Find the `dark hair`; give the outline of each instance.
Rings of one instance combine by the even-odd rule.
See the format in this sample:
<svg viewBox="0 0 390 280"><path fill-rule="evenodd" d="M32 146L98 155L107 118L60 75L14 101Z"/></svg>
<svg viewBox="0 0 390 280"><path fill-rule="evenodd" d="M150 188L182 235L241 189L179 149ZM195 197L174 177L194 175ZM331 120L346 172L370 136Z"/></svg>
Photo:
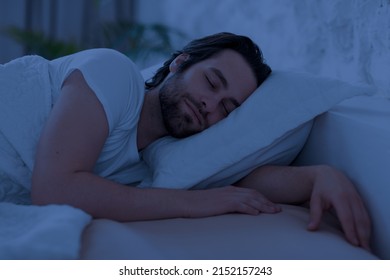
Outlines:
<svg viewBox="0 0 390 280"><path fill-rule="evenodd" d="M146 89L150 89L158 86L166 77L169 73L169 67L172 61L179 55L184 53L189 55L189 58L181 64L180 71L183 71L189 67L203 60L207 59L225 49L230 49L236 51L241 54L248 63L256 76L258 86L268 77L272 70L264 61L263 55L259 47L249 38L245 36L237 35L232 33L222 32L191 41L183 49L172 54L172 56L165 62L161 68L159 68L153 77L145 82Z"/></svg>

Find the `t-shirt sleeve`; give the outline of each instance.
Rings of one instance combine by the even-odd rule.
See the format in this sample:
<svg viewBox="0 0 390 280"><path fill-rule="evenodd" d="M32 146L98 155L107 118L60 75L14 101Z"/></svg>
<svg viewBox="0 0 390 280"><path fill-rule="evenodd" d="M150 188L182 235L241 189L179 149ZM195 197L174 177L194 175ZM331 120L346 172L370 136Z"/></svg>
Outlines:
<svg viewBox="0 0 390 280"><path fill-rule="evenodd" d="M105 111L109 127L110 134L115 129L120 129L130 122L134 121L134 112L138 112L142 102L144 91L144 81L137 67L129 58L117 51L110 49L91 49L74 54L69 57L65 64L64 79L73 71L77 69L81 71L87 83L101 103Z"/></svg>

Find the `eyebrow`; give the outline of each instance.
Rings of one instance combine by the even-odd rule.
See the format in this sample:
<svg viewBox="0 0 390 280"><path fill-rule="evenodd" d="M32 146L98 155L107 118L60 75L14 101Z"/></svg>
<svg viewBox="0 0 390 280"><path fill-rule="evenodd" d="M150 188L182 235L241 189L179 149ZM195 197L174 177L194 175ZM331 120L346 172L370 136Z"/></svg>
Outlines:
<svg viewBox="0 0 390 280"><path fill-rule="evenodd" d="M229 85L225 77L222 72L218 69L213 67L211 67L211 69L217 76L221 81L223 85L223 86L226 90L229 86Z"/></svg>

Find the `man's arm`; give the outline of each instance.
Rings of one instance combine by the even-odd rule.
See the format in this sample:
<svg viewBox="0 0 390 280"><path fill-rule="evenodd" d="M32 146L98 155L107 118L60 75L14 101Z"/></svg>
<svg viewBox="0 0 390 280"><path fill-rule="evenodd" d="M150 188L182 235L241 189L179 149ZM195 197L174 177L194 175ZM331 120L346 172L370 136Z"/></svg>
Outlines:
<svg viewBox="0 0 390 280"><path fill-rule="evenodd" d="M231 212L238 212L250 214L257 214L261 212L275 213L279 208L269 201L257 191L231 186L219 189L203 191L168 190L160 189L140 189L119 184L100 177L93 173L93 169L108 135L108 124L103 107L94 93L86 83L80 71L74 71L64 83L61 94L50 115L40 139L38 146L32 181L32 199L34 204L67 204L77 207L98 218L107 218L122 221L156 219L176 217L199 217L215 215Z"/></svg>
<svg viewBox="0 0 390 280"><path fill-rule="evenodd" d="M272 201L278 203L296 204L310 201L310 221L308 225L308 230L316 230L319 226L323 212L332 208L335 210L347 239L351 243L355 245L361 246L369 250L370 227L370 221L369 216L362 200L351 181L341 172L329 166L322 165L318 166L304 166L300 167L288 166L265 166L258 168L235 185L243 187L253 188L259 191Z"/></svg>

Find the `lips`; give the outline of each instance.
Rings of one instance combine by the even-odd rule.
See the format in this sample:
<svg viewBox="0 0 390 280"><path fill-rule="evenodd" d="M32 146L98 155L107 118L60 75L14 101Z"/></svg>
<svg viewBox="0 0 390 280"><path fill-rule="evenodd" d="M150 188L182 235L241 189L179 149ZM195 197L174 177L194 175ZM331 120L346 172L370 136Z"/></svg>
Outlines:
<svg viewBox="0 0 390 280"><path fill-rule="evenodd" d="M198 121L199 124L202 128L203 124L203 121L204 119L199 110L191 100L187 99L185 99L185 102L188 107L192 113L194 117L194 119Z"/></svg>

